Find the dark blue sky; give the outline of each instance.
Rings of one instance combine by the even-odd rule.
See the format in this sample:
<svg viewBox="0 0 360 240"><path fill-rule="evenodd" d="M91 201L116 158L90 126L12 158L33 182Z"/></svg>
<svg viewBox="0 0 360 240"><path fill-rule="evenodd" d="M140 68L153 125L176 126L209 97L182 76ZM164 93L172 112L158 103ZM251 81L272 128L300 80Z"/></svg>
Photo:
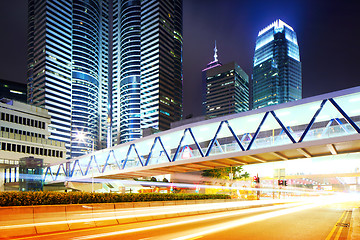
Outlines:
<svg viewBox="0 0 360 240"><path fill-rule="evenodd" d="M200 113L201 95L200 91L201 81L201 71L213 57L214 40L217 40L219 60L223 63L235 61L251 76L252 70L252 61L256 37L260 30L279 18L294 28L298 38L303 77L303 97L307 97L360 85L359 71L360 67L360 19L358 11L360 7L360 2L345 0L341 1L307 0L275 0L271 1L261 0L184 0L183 37L184 37L183 56L184 91L184 117L192 112L195 116ZM0 79L22 82L26 81L27 0L2 0L0 4Z"/></svg>

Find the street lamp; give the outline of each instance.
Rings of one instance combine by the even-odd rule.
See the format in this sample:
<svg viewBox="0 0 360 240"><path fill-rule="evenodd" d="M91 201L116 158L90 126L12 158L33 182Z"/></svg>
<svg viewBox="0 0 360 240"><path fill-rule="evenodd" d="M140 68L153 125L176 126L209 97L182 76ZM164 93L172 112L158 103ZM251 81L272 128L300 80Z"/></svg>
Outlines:
<svg viewBox="0 0 360 240"><path fill-rule="evenodd" d="M82 142L85 142L86 139L91 141L92 147L92 154L94 151L94 139L87 137L86 136L84 132L80 132L80 130L77 134L77 139ZM91 192L94 192L94 183L93 170L93 166L91 166L91 172L92 178L91 176L92 182L92 188Z"/></svg>
<svg viewBox="0 0 360 240"><path fill-rule="evenodd" d="M80 130L77 134L77 139L82 142L85 142L85 140L90 140L91 142L92 147L92 151L90 152L94 152L94 139L92 138L87 137L85 133L84 132L80 132Z"/></svg>

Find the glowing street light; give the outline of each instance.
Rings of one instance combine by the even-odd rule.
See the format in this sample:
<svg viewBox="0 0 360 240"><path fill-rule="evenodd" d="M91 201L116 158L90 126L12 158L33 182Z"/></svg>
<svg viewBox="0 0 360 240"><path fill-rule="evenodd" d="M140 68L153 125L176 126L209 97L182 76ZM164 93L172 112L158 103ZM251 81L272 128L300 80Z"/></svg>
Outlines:
<svg viewBox="0 0 360 240"><path fill-rule="evenodd" d="M84 140L90 140L92 144L92 152L94 152L94 139L91 138L86 136L87 135L83 132L79 131L77 134L77 139L82 142L87 142ZM92 185L91 183L92 188L91 192L94 192L94 183L93 170L93 166L91 166L91 175Z"/></svg>
<svg viewBox="0 0 360 240"><path fill-rule="evenodd" d="M94 152L94 139L91 138L86 136L87 135L83 132L78 131L80 132L77 133L77 137L76 137L79 141L84 142L86 141L84 140L90 140L92 145L92 151L90 152Z"/></svg>

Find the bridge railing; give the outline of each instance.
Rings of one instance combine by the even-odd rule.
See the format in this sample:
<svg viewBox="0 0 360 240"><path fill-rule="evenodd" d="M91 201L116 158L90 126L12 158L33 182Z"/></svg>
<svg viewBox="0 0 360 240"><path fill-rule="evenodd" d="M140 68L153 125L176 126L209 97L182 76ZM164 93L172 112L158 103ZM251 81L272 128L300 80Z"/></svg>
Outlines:
<svg viewBox="0 0 360 240"><path fill-rule="evenodd" d="M356 131L352 128L350 124L345 124L322 128L310 130L307 136L308 141L314 140L356 134ZM284 145L285 144L289 144L289 139L284 135L272 136L261 138L256 139L254 143L253 149ZM226 153L237 152L242 151L242 150L237 143L233 142L234 143L221 144L214 148L209 155L217 155ZM103 164L97 167L94 165L89 168L86 175L90 176L99 173L99 169L103 169L105 165ZM151 165L162 163L167 161L164 155L159 158L159 156L154 156L150 158ZM127 161L126 168L138 167L141 166L140 162L133 159L128 159ZM108 164L102 173L105 173L119 170L117 164ZM190 154L186 159L202 157L199 151L192 149ZM84 176L84 172L82 172L80 168L73 172L73 177L80 177ZM58 174L57 180L64 180L67 178L65 172L63 172ZM295 132L292 134L299 139L302 133L301 131ZM246 146L249 144L250 140L242 142ZM208 150L208 146L207 148L201 148L204 153ZM175 153L170 154L170 158L173 160ZM185 159L181 157L175 160L179 161L183 160ZM57 166L53 166L53 171L57 171ZM82 167L84 170L87 166L86 162ZM355 123L360 124L360 121Z"/></svg>

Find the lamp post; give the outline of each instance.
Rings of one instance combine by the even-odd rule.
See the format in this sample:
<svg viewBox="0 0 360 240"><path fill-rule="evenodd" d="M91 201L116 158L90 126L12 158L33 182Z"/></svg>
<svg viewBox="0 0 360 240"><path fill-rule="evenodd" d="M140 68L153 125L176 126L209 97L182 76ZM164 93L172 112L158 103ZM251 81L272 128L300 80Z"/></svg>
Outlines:
<svg viewBox="0 0 360 240"><path fill-rule="evenodd" d="M77 137L77 139L81 141L81 142L85 142L86 139L91 141L91 153L95 152L94 151L94 139L92 138L86 137L85 133L81 132L78 132ZM93 170L93 166L91 166L91 172L92 188L91 192L94 192L94 183Z"/></svg>
<svg viewBox="0 0 360 240"><path fill-rule="evenodd" d="M85 133L81 132L78 132L77 135L77 139L82 142L85 142L85 140L90 140L91 142L91 152L94 152L94 139L86 136Z"/></svg>

